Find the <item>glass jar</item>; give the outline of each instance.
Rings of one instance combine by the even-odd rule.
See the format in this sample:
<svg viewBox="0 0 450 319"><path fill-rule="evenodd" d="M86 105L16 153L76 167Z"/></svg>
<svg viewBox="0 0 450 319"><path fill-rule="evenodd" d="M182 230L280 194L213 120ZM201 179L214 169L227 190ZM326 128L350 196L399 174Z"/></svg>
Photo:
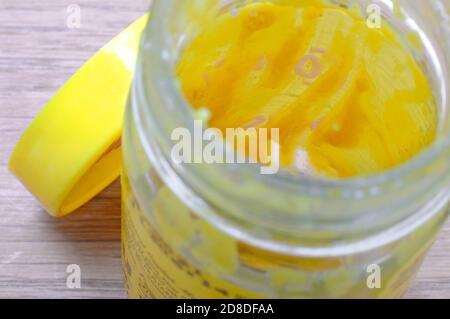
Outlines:
<svg viewBox="0 0 450 319"><path fill-rule="evenodd" d="M317 180L281 172L275 175L260 175L258 165L242 164L175 164L170 156L173 143L170 137L173 130L181 127L193 130L195 114L181 94L173 69L183 47L202 26L226 11L256 1L168 0L153 0L151 20L143 37L139 61L126 115L123 141L124 145L122 251L127 290L130 297L179 298L185 297L200 298L328 298L343 297L354 298L401 297L406 291L447 216L450 190L450 119L448 115L450 24L445 1L403 1L399 7L390 1L331 1L342 6L378 4L384 17L401 34L427 76L433 88L440 115L439 132L436 142L407 163L378 175L341 180Z"/></svg>

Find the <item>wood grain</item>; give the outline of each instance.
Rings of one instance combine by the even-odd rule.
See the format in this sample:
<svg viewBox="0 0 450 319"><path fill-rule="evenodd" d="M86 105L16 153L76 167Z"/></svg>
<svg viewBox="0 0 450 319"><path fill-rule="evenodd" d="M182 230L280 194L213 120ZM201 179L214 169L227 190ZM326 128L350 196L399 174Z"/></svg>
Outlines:
<svg viewBox="0 0 450 319"><path fill-rule="evenodd" d="M51 218L42 210L37 202L7 171L6 164L11 151L23 131L46 102L57 90L83 63L116 34L148 10L150 0L112 0L106 1L94 0L44 0L39 2L28 0L0 0L0 297L7 298L17 297L32 298L125 298L120 258L120 187L118 181L93 201L69 217L60 219ZM70 264L80 264L82 275L81 289L66 289L66 267ZM68 6L75 3L81 7L81 29L67 28Z"/></svg>
<svg viewBox="0 0 450 319"><path fill-rule="evenodd" d="M145 12L148 8L149 0L70 0L43 0L38 2L29 0L0 0L0 298L125 298L120 261L120 191L118 181L84 207L67 218L53 219L44 212L36 201L7 171L6 164L11 151L23 131L46 102L69 77L93 54L114 35ZM415 298L450 298L450 224L447 223L440 237L427 258L418 277L407 296ZM70 264L79 264L82 271L82 288L73 290L66 288L66 267ZM67 7L74 2L81 7L81 29L69 29L66 25Z"/></svg>

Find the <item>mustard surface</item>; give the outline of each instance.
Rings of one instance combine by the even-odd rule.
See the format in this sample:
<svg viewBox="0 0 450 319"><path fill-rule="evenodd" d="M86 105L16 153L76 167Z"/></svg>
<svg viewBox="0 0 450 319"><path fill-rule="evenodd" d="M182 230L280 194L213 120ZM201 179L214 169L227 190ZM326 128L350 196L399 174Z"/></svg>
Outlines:
<svg viewBox="0 0 450 319"><path fill-rule="evenodd" d="M222 15L212 24L207 26L188 44L179 61L177 71L185 96L195 108L208 108L211 113L210 126L221 129L253 126L280 129L281 163L286 167L293 167L299 150L307 154L308 164L316 174L341 178L378 173L408 160L433 141L436 135L437 113L429 83L410 53L384 20L378 29L370 29L365 20L352 11L323 5L318 1L302 1L303 5L294 5L295 1L285 1L280 5L268 3L253 4Z"/></svg>

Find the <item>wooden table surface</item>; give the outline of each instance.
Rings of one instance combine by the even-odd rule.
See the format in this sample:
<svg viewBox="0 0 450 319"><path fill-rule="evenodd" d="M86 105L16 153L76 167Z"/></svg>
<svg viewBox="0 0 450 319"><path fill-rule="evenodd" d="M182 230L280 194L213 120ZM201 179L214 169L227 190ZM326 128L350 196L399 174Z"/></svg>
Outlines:
<svg viewBox="0 0 450 319"><path fill-rule="evenodd" d="M38 2L30 0L0 0L0 298L125 298L120 259L120 189L118 181L84 207L67 218L53 219L45 213L34 198L10 175L6 167L8 158L15 144L23 131L46 102L69 77L94 53L113 36L145 12L148 8L150 0L76 0L42 0ZM428 256L408 296L415 298L450 298L450 224L447 223L441 235ZM78 264L81 268L81 289L67 289L66 284L67 273L66 269L69 264ZM68 7L74 2L81 8L81 27L74 29L67 27Z"/></svg>

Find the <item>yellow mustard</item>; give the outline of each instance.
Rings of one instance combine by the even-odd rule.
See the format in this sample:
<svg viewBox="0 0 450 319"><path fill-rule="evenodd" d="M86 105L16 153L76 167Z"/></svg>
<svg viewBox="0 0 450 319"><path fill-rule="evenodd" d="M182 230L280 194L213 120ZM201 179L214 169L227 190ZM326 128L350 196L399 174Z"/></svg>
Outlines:
<svg viewBox="0 0 450 319"><path fill-rule="evenodd" d="M325 5L318 1L285 1L281 4L265 3L252 4L220 16L191 41L183 53L176 70L186 97L195 108L208 108L211 114L210 126L221 129L253 126L280 129L281 164L286 167L293 167L299 151L306 152L308 164L316 174L341 178L378 173L408 160L432 142L436 135L437 113L429 83L410 53L384 19L379 28L369 27L367 21L352 11Z"/></svg>

